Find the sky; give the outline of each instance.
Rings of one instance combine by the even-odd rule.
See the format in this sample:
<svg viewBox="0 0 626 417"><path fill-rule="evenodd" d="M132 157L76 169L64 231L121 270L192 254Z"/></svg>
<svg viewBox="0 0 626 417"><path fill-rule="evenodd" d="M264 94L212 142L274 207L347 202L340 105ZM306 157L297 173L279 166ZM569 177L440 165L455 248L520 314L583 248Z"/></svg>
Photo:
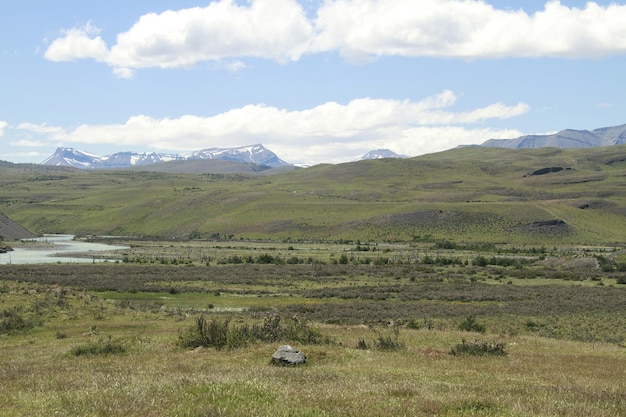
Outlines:
<svg viewBox="0 0 626 417"><path fill-rule="evenodd" d="M444 0L119 0L97 1L71 0L0 0L0 161L40 163L62 146L102 155L124 151L184 154L208 148L226 148L262 144L288 162L305 165L353 161L370 150L385 148L410 157L483 142L492 138L512 138L528 134L545 134L567 129L591 129L626 124L626 1Z"/></svg>

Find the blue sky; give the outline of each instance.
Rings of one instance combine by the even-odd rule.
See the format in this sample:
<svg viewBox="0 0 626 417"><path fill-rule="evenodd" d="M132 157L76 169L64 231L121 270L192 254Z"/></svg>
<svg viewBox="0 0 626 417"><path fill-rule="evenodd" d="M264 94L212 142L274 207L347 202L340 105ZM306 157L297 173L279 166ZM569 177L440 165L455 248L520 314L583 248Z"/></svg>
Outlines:
<svg viewBox="0 0 626 417"><path fill-rule="evenodd" d="M488 139L554 132L565 128L588 129L626 124L626 2L425 0L261 0L242 1L136 0L93 2L78 0L0 0L0 160L39 163L62 145L105 156L120 151L185 153L203 149L263 144L287 161L302 164L350 162L371 149L386 148L410 156L440 151L464 144L479 144Z"/></svg>

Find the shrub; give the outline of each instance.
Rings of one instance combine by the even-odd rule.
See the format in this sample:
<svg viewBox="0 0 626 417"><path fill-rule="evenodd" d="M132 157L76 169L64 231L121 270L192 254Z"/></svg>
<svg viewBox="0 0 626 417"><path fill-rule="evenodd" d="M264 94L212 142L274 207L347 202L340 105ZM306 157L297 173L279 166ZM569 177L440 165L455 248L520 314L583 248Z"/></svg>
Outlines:
<svg viewBox="0 0 626 417"><path fill-rule="evenodd" d="M280 259L269 254L265 253L260 255L255 259L255 263L260 264L281 264Z"/></svg>
<svg viewBox="0 0 626 417"><path fill-rule="evenodd" d="M412 319L407 322L406 327L410 329L414 329L415 330L420 329L423 327L414 319Z"/></svg>
<svg viewBox="0 0 626 417"><path fill-rule="evenodd" d="M364 350L369 350L370 348L370 347L364 339L359 339L358 343L357 344L357 349Z"/></svg>
<svg viewBox="0 0 626 417"><path fill-rule="evenodd" d="M286 261L287 264L300 264L304 262L299 258L296 256L290 256Z"/></svg>
<svg viewBox="0 0 626 417"><path fill-rule="evenodd" d="M388 334L384 334L378 330L372 325L369 326L372 331L376 333L378 337L374 340L374 344L375 348L379 350L390 351L396 351L404 348L405 344L399 340L400 326L393 324L392 335Z"/></svg>
<svg viewBox="0 0 626 417"><path fill-rule="evenodd" d="M39 322L32 318L26 317L21 313L21 310L18 306L13 308L4 310L0 313L0 317L3 317L0 323L0 334L6 333L10 334L22 331L30 330L39 324Z"/></svg>
<svg viewBox="0 0 626 417"><path fill-rule="evenodd" d="M281 341L290 342L298 342L306 344L315 344L330 343L330 339L322 335L318 330L311 327L307 322L294 318L283 321L278 314L271 314L265 317L264 321L260 324L231 326L229 317L219 321L216 317L208 321L203 314L196 319L195 325L185 331L179 332L179 346L191 348L200 347L212 347L218 350L227 349L237 349L258 341L271 342Z"/></svg>
<svg viewBox="0 0 626 417"><path fill-rule="evenodd" d="M483 333L486 331L486 327L482 324L478 323L474 315L471 314L466 317L464 321L459 324L459 329L463 331Z"/></svg>
<svg viewBox="0 0 626 417"><path fill-rule="evenodd" d="M473 265L475 265L481 267L485 267L488 265L488 261L484 256L480 255L473 260Z"/></svg>
<svg viewBox="0 0 626 417"><path fill-rule="evenodd" d="M202 346L209 347L214 347L219 350L225 347L227 343L227 333L230 320L228 318L221 322L215 319L208 320L202 315L196 318L194 325L185 332L179 333L179 344L183 347L193 348Z"/></svg>
<svg viewBox="0 0 626 417"><path fill-rule="evenodd" d="M126 349L122 343L122 342L114 340L109 336L107 339L99 339L98 341L76 347L72 349L72 353L76 356L91 355L105 355L122 354L126 352Z"/></svg>
<svg viewBox="0 0 626 417"><path fill-rule="evenodd" d="M503 356L507 354L504 342L488 341L482 341L474 340L469 342L462 338L462 342L451 349L450 354L457 356L465 354L468 355L488 355Z"/></svg>

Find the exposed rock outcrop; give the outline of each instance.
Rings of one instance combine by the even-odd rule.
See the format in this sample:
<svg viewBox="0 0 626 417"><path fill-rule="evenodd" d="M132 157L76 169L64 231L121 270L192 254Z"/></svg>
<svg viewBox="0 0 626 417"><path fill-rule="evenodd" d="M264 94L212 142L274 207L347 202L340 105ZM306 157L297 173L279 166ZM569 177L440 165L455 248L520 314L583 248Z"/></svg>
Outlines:
<svg viewBox="0 0 626 417"><path fill-rule="evenodd" d="M294 366L304 364L306 363L306 356L301 352L297 350L289 345L281 345L274 353L271 358L270 363L274 365L287 366Z"/></svg>
<svg viewBox="0 0 626 417"><path fill-rule="evenodd" d="M27 230L27 229L16 223L4 215L0 214L0 240L11 240L28 239L37 237L36 235Z"/></svg>

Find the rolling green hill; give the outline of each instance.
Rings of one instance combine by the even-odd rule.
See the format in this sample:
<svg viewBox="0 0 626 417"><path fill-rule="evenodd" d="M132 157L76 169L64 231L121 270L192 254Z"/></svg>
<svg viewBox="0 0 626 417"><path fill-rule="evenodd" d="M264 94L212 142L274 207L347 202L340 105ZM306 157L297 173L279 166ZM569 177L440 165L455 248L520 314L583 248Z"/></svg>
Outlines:
<svg viewBox="0 0 626 417"><path fill-rule="evenodd" d="M33 232L140 236L166 238L210 237L292 239L331 239L404 241L445 239L457 242L495 242L525 244L604 244L623 243L626 239L626 145L601 148L560 150L553 148L511 150L498 148L467 147L409 159L369 160L336 165L321 165L263 177L241 174L185 174L139 171L105 171L89 172L43 166L1 164L0 169L0 211Z"/></svg>

